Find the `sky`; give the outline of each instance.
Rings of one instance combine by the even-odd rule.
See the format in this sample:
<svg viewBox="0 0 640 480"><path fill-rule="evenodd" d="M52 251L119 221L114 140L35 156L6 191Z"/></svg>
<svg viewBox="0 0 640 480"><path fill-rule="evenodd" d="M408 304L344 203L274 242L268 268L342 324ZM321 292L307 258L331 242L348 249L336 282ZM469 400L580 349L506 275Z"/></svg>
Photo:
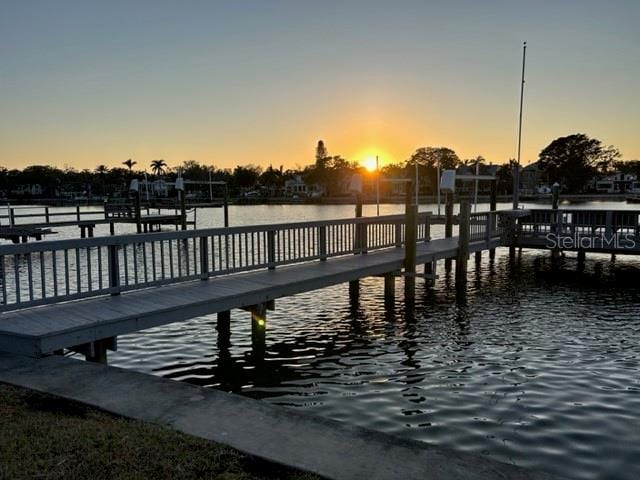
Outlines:
<svg viewBox="0 0 640 480"><path fill-rule="evenodd" d="M358 162L378 153L383 164L406 160L417 147L446 145L464 159L481 155L495 164L515 157L523 41L527 41L522 157L523 165L535 161L539 152L555 138L581 132L620 149L624 159L640 159L640 27L640 2L619 0L349 1L184 1L0 0L0 165L14 169L37 163L91 169L98 165L118 166L131 157L143 168L160 157L173 167L190 158L225 169L240 164L293 168L313 162L316 142L322 138L330 153Z"/></svg>

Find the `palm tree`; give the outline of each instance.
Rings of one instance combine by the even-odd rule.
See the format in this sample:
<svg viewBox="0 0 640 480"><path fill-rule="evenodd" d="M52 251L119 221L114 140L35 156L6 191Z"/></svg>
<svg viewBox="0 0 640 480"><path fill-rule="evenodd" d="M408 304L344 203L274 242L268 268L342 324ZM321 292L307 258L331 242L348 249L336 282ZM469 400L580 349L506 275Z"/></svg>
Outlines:
<svg viewBox="0 0 640 480"><path fill-rule="evenodd" d="M102 164L97 166L95 170L96 172L99 176L100 182L101 192L104 196L105 191L104 178L105 174L108 173L109 169L106 165Z"/></svg>
<svg viewBox="0 0 640 480"><path fill-rule="evenodd" d="M131 160L133 159L129 159L121 163L124 165L128 168L130 173L131 173L133 166L138 162Z"/></svg>
<svg viewBox="0 0 640 480"><path fill-rule="evenodd" d="M157 176L163 175L165 172L165 167L167 166L166 162L162 159L157 159L159 160L152 160L150 165L153 173Z"/></svg>

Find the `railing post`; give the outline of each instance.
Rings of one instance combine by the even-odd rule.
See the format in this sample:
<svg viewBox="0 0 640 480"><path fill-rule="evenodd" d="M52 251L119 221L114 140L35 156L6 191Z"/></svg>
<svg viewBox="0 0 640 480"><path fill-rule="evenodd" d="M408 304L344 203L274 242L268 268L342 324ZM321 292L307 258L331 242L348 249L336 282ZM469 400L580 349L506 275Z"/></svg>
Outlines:
<svg viewBox="0 0 640 480"><path fill-rule="evenodd" d="M200 256L200 280L208 280L209 274L209 266L208 243L208 237L203 236L199 238Z"/></svg>
<svg viewBox="0 0 640 480"><path fill-rule="evenodd" d="M327 257L327 229L326 225L319 226L319 242L318 249L321 261L326 261Z"/></svg>
<svg viewBox="0 0 640 480"><path fill-rule="evenodd" d="M47 207L49 206L45 207L45 220L48 225L50 222L49 207Z"/></svg>
<svg viewBox="0 0 640 480"><path fill-rule="evenodd" d="M10 208L9 211L9 217L10 215L9 222L11 227L14 227L15 225L15 213L14 208Z"/></svg>
<svg viewBox="0 0 640 480"><path fill-rule="evenodd" d="M118 253L118 246L114 244L108 246L109 280L109 284L112 296L120 295L120 273Z"/></svg>
<svg viewBox="0 0 640 480"><path fill-rule="evenodd" d="M275 264L276 260L275 237L275 231L270 229L267 233L267 246L268 262L268 266L269 270L274 270L276 266Z"/></svg>
<svg viewBox="0 0 640 480"><path fill-rule="evenodd" d="M445 198L445 238L451 238L453 233L453 218L454 200L454 196L452 192L447 192ZM446 272L450 272L452 260L448 257L445 261L445 268Z"/></svg>
<svg viewBox="0 0 640 480"><path fill-rule="evenodd" d="M430 215L428 212L425 217L425 236L424 241L428 243L431 239L430 232L431 234L430 227Z"/></svg>
<svg viewBox="0 0 640 480"><path fill-rule="evenodd" d="M611 211L607 211L606 214L606 224L605 229L607 240L608 241L610 241L613 234L613 212Z"/></svg>
<svg viewBox="0 0 640 480"><path fill-rule="evenodd" d="M485 232L485 240L487 244L488 245L492 237L493 223L493 212L489 212L488 211L486 219L487 218L485 226L486 231Z"/></svg>
<svg viewBox="0 0 640 480"><path fill-rule="evenodd" d="M395 247L401 247L402 245L402 222L401 220L397 220L395 226Z"/></svg>
<svg viewBox="0 0 640 480"><path fill-rule="evenodd" d="M369 226L365 223L361 223L360 226L361 230L360 243L360 249L361 253L366 254L368 251L368 230L367 226Z"/></svg>
<svg viewBox="0 0 640 480"><path fill-rule="evenodd" d="M77 220L79 223L81 219L80 210L80 206L78 203L76 206L76 214Z"/></svg>

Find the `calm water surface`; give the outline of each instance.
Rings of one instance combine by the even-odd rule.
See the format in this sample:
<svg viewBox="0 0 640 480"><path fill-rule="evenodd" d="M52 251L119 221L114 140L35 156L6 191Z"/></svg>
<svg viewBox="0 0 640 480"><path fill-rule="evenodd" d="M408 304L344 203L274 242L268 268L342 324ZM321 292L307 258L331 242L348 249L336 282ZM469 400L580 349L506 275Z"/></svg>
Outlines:
<svg viewBox="0 0 640 480"><path fill-rule="evenodd" d="M589 255L582 270L571 254L555 266L544 252L526 251L513 262L500 249L495 261L470 262L467 295L455 297L452 277L444 273L441 261L436 286L429 290L419 281L414 305L405 304L399 279L395 304L385 308L382 279L363 279L359 301L350 301L346 284L279 300L267 323L267 351L263 361L252 354L248 313L233 311L231 345L218 344L214 315L119 338L119 351L111 356L113 364L169 378L233 392L355 424L574 478L640 479L640 259L618 257L614 263L607 256ZM351 216L353 206L254 206L230 208L233 225ZM201 210L198 214L199 226L220 226L221 210ZM623 203L580 204L592 208L627 208ZM383 205L382 213L401 212L401 205ZM376 207L365 207L365 215L374 213ZM78 236L76 230L62 235ZM442 227L434 227L436 237Z"/></svg>

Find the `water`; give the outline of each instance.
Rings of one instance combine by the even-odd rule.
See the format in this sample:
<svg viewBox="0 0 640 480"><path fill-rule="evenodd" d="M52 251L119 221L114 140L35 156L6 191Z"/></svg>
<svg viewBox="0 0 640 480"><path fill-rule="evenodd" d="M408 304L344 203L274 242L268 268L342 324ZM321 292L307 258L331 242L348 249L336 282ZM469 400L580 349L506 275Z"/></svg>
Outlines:
<svg viewBox="0 0 640 480"><path fill-rule="evenodd" d="M547 254L537 251L526 252L513 262L499 249L495 262L470 263L466 297L455 297L452 277L445 274L440 262L436 287L427 290L419 280L415 305L406 305L400 294L391 309L384 306L382 278L362 280L360 301L350 301L346 284L278 300L276 311L268 313L266 358L262 361L252 356L248 313L233 311L231 345L218 345L214 315L118 338L119 351L111 355L112 364L178 380L233 392L355 424L573 478L640 478L640 325L638 321L640 259L619 257L613 264L607 256L589 255L582 271L570 253L560 265L552 265ZM353 206L293 206L230 207L231 225L346 217L353 213ZM221 210L199 210L200 226L220 226ZM624 203L581 204L584 208L626 208ZM402 205L383 205L381 214L402 212ZM63 236L77 236L77 229L60 229ZM375 213L375 206L365 206L365 215ZM402 293L401 280L397 280L397 292Z"/></svg>

